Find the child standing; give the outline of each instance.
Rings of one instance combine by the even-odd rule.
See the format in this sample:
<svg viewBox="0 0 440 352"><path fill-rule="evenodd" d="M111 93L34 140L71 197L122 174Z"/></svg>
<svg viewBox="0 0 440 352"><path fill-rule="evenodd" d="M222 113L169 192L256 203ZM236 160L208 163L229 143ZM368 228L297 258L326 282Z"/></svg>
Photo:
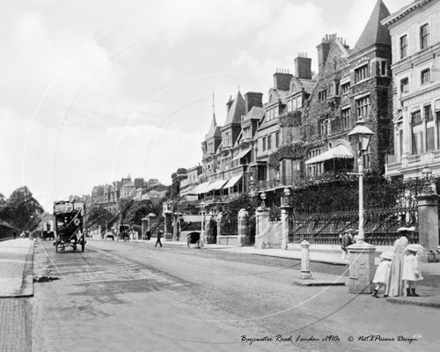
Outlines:
<svg viewBox="0 0 440 352"><path fill-rule="evenodd" d="M422 246L415 244L409 244L405 249L406 254L403 260L403 271L402 280L406 280L408 284L407 292L407 296L411 296L418 297L419 295L415 293L415 288L414 286L416 281L424 280L419 270L419 259L417 255L419 251L423 250Z"/></svg>
<svg viewBox="0 0 440 352"><path fill-rule="evenodd" d="M386 286L389 278L391 267L391 262L394 256L394 252L388 251L381 254L380 256L382 260L377 269L374 277L373 282L376 286L372 295L372 296L376 298L380 298L377 293L383 285L385 291L385 286ZM387 297L386 293L383 297Z"/></svg>

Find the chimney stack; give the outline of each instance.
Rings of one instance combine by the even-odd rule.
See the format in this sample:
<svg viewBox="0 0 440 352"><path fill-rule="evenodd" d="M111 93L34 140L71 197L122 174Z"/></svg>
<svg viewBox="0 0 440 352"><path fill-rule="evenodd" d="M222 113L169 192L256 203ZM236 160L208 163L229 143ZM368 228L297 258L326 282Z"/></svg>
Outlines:
<svg viewBox="0 0 440 352"><path fill-rule="evenodd" d="M246 114L251 110L253 106L259 107L263 107L262 101L263 93L253 92L249 92L244 95L245 103L245 114Z"/></svg>
<svg viewBox="0 0 440 352"><path fill-rule="evenodd" d="M312 59L307 57L307 53L298 53L298 57L294 59L296 76L301 79L312 79L312 75L311 66Z"/></svg>
<svg viewBox="0 0 440 352"><path fill-rule="evenodd" d="M289 90L290 82L293 77L293 75L289 73L289 71L285 69L277 69L276 73L274 75L274 88L278 90L287 91Z"/></svg>

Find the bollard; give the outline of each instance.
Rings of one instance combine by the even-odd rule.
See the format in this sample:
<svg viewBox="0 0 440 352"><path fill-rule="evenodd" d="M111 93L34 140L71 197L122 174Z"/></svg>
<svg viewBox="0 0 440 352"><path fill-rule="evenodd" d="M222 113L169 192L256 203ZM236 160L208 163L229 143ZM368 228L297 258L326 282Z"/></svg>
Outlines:
<svg viewBox="0 0 440 352"><path fill-rule="evenodd" d="M310 270L310 269L309 248L310 244L307 240L304 240L301 244L302 251L301 266L301 273L300 278L304 280L309 279L313 278L312 277Z"/></svg>

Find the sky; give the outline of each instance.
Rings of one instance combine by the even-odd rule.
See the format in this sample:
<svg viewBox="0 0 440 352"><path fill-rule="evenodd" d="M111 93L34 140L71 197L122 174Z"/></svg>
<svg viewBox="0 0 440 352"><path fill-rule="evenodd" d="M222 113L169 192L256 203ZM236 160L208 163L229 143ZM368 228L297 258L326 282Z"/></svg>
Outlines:
<svg viewBox="0 0 440 352"><path fill-rule="evenodd" d="M312 69L317 71L316 47L325 35L336 33L353 48L367 22L377 0L193 0L62 0L20 0L3 2L0 14L0 39L2 50L0 57L0 192L7 197L17 188L26 185L46 210L50 210L54 200L64 199L71 195L90 194L94 186L113 182L127 176L159 179L164 184L171 184L171 174L179 168L189 168L202 163L201 143L209 129L214 111L219 126L226 120L226 102L239 91L243 94L250 91L263 93L263 103L267 101L267 94L273 83L273 75L279 68L294 74L294 58L304 51L312 60ZM412 1L383 0L392 14Z"/></svg>

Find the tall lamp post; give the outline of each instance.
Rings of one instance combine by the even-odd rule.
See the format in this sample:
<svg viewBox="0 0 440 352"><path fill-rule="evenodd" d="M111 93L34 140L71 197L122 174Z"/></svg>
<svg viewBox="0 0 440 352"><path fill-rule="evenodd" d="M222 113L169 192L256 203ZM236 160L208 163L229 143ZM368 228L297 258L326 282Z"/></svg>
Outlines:
<svg viewBox="0 0 440 352"><path fill-rule="evenodd" d="M363 184L364 162L363 158L364 154L367 150L370 142L371 137L374 133L366 126L364 120L359 120L356 124L355 128L351 131L348 135L353 141L357 146L358 156L357 160L358 164L358 172L357 174L359 178L359 215L358 242L363 243L365 238L364 233L364 217Z"/></svg>
<svg viewBox="0 0 440 352"><path fill-rule="evenodd" d="M365 124L364 120L358 120L353 130L349 132L348 136L354 145L355 149L358 153L357 157L358 171L356 174L359 178L359 216L358 239L356 243L348 247L350 264L349 271L349 292L358 294L361 293L371 293L373 289L372 282L375 270L374 257L375 247L365 242L364 227L364 210L363 187L364 165L364 154L367 150L373 133Z"/></svg>

